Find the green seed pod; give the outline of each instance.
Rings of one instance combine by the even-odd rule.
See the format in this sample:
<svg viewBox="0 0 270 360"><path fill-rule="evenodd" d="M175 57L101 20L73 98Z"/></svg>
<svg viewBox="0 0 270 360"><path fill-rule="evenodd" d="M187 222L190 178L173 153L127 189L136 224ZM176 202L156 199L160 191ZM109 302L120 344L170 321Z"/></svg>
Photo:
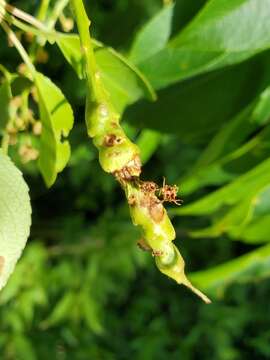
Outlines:
<svg viewBox="0 0 270 360"><path fill-rule="evenodd" d="M172 242L175 238L175 231L168 216L166 211L163 206L154 195L145 193L135 186L128 185L127 187L126 194L129 202L131 217L134 224L141 227L142 235L146 245L150 247L155 257L156 264L160 271L180 284L183 284L189 288L207 303L211 303L209 299L192 285L187 278L184 272L185 263L179 251ZM154 212L156 216L152 216Z"/></svg>
<svg viewBox="0 0 270 360"><path fill-rule="evenodd" d="M162 251L161 247L161 243L173 241L175 238L175 231L171 223L166 211L160 201L152 194L146 194L139 189L135 187L129 186L127 193L127 197L129 201L130 205L130 212L132 220L134 224L141 227L142 235L146 242L152 249L154 252L158 252Z"/></svg>
<svg viewBox="0 0 270 360"><path fill-rule="evenodd" d="M187 278L184 271L185 263L179 251L175 245L173 244L172 244L175 255L173 260L171 263L167 263L166 259L165 262L162 256L158 257L155 258L157 267L158 267L160 271L169 277L175 280L177 283L182 284L186 286L190 289L197 295L205 302L207 303L211 303L211 300L205 295L191 284L189 280Z"/></svg>
<svg viewBox="0 0 270 360"><path fill-rule="evenodd" d="M118 172L127 167L131 168L130 176L140 176L140 165L138 171L135 171L130 163L136 158L138 158L139 152L139 148L128 139L119 123L119 115L114 110L110 104L104 101L98 104L88 100L86 108L86 118L88 133L93 139L94 145L99 149L99 161L104 171L111 173Z"/></svg>
<svg viewBox="0 0 270 360"><path fill-rule="evenodd" d="M130 213L134 224L140 226L145 243L145 249L151 249L156 259L156 264L160 271L178 282L187 286L206 302L211 302L208 298L198 290L193 287L186 277L184 271L185 263L179 251L172 242L175 238L175 232L166 211L163 206L163 202L168 201L179 205L181 201L176 198L177 187L164 184L158 196L162 196L162 202L156 195L158 188L153 182L140 182L141 163L139 157L139 148L129 140L119 124L120 115L115 111L108 92L104 86L102 78L99 73L88 28L90 24L82 2L78 1L72 1L79 31L85 66L87 90L86 109L86 119L88 135L93 138L95 146L98 148L100 164L105 171L113 174L120 183L126 194L130 208Z"/></svg>
<svg viewBox="0 0 270 360"><path fill-rule="evenodd" d="M132 160L138 156L139 152L138 146L134 145L127 137L121 138L121 143L117 144L117 143L112 146L105 145L105 144L99 147L99 160L103 170L110 173L114 173L121 170L127 166Z"/></svg>

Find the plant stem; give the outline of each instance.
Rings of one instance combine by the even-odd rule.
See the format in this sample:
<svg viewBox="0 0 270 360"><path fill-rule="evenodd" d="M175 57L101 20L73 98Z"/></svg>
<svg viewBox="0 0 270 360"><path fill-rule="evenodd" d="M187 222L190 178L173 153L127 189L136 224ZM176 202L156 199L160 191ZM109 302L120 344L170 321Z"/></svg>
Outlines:
<svg viewBox="0 0 270 360"><path fill-rule="evenodd" d="M91 23L86 13L82 0L70 0L74 11L82 48L83 56L85 60L85 69L86 77L88 84L88 88L92 89L94 98L97 99L99 96L99 92L100 92L96 83L96 79L95 77L97 73L97 67L89 29Z"/></svg>
<svg viewBox="0 0 270 360"><path fill-rule="evenodd" d="M37 18L41 21L44 21L46 17L46 15L50 2L50 0L42 0L37 14Z"/></svg>
<svg viewBox="0 0 270 360"><path fill-rule="evenodd" d="M3 21L1 23L2 28L3 28L12 44L14 45L21 56L24 62L27 66L29 70L32 77L34 78L35 74L35 68L32 63L26 51L19 40L16 35L10 28L6 23L7 22Z"/></svg>
<svg viewBox="0 0 270 360"><path fill-rule="evenodd" d="M58 0L58 1L53 9L49 19L46 22L49 29L53 29L57 21L57 20L63 11L63 10L67 5L69 2L69 0Z"/></svg>
<svg viewBox="0 0 270 360"><path fill-rule="evenodd" d="M8 4L3 0L0 0L0 7L4 8L6 10L14 16L19 18L24 21L46 32L46 30L47 30L45 25L34 17L27 13L19 9Z"/></svg>
<svg viewBox="0 0 270 360"><path fill-rule="evenodd" d="M175 236L174 228L163 205L165 198L160 199L157 194L163 192L176 203L176 186L163 185L161 190L155 183L140 181L141 165L138 147L129 140L119 123L120 115L116 112L108 94L99 75L89 31L90 22L85 11L82 0L71 0L73 7L80 37L83 57L85 64L86 83L88 92L86 100L86 120L88 132L99 152L99 161L104 171L112 174L120 183L126 195L133 224L141 228L145 249L149 249L155 257L156 264L161 272L188 287L206 302L211 302L208 298L194 287L185 276L184 269L185 263L178 249L173 243Z"/></svg>
<svg viewBox="0 0 270 360"><path fill-rule="evenodd" d="M3 14L3 18L5 19L8 24L16 26L19 29L25 32L29 32L37 36L44 36L50 39L48 40L51 41L55 41L54 39L57 35L57 33L53 30L49 30L48 28L45 32L43 26L42 29L34 27L23 22L19 20L13 16L8 13L4 13L6 14ZM0 8L0 12L1 14L1 10Z"/></svg>

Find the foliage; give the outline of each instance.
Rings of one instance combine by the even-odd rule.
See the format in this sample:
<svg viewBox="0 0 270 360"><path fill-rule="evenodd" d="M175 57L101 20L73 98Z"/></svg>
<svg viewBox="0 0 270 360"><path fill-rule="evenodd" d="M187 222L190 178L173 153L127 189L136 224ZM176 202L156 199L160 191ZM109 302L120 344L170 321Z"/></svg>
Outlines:
<svg viewBox="0 0 270 360"><path fill-rule="evenodd" d="M202 305L188 292L158 274L149 255L135 247L141 233L132 226L122 195L113 179L100 170L95 149L87 137L84 122L84 104L86 92L78 37L70 34L60 35L72 22L72 12L65 2L52 0L39 11L34 1L12 2L48 25L62 2L56 28L38 28L35 34L32 25L23 32L21 22L13 25L37 70L33 73L20 64L22 60L13 48L7 47L3 31L0 44L2 78L0 92L2 146L9 154L29 185L33 212L32 226L29 243L9 282L0 295L0 350L3 359L152 359L210 359L230 360L239 359L266 359L270 358L268 297L269 287L269 133L270 104L269 89L269 0L215 0L203 1L185 0L165 5L159 0L106 2L98 1L88 2L95 37L115 47L117 51L96 40L94 51L105 87L117 112L123 113L122 127L140 149L144 167L144 178L149 178L161 185L164 175L167 182L179 185L184 204L170 209L177 235L176 244L181 246L192 281L213 298L210 306ZM27 212L18 212L15 218L25 225L29 222L18 218ZM0 179L17 176L11 173L5 176L1 167ZM43 185L39 169L48 186L54 184L49 190ZM7 194L1 182L1 196ZM72 131L73 113L76 120Z"/></svg>
<svg viewBox="0 0 270 360"><path fill-rule="evenodd" d="M1 198L0 217L1 221L0 254L0 290L4 287L11 273L13 272L15 264L20 256L29 235L30 221L31 217L30 202L28 193L28 189L20 173L7 157L0 152L0 170Z"/></svg>

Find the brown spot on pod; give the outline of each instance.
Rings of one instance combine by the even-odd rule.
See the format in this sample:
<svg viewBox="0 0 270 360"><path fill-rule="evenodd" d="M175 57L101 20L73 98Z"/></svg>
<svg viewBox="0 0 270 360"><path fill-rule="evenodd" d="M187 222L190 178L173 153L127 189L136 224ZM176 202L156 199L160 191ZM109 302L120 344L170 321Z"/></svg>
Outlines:
<svg viewBox="0 0 270 360"><path fill-rule="evenodd" d="M133 165L136 170L136 171L140 173L141 171L142 164L141 163L140 157L137 155L136 155L133 160Z"/></svg>
<svg viewBox="0 0 270 360"><path fill-rule="evenodd" d="M132 175L129 170L129 168L125 166L121 170L117 171L114 172L114 175L118 181L122 182L132 180Z"/></svg>
<svg viewBox="0 0 270 360"><path fill-rule="evenodd" d="M117 128L119 128L119 124L115 121L112 121L111 124L112 127L116 129Z"/></svg>
<svg viewBox="0 0 270 360"><path fill-rule="evenodd" d="M143 238L139 239L137 242L137 246L142 250L146 251L150 251L152 250L151 248L146 242Z"/></svg>
<svg viewBox="0 0 270 360"><path fill-rule="evenodd" d="M149 209L149 213L152 219L157 223L161 222L164 216L164 208L161 202L159 200L157 201L152 201L150 204Z"/></svg>
<svg viewBox="0 0 270 360"><path fill-rule="evenodd" d="M135 206L136 204L136 198L134 194L133 194L129 196L128 199L128 204L131 206Z"/></svg>
<svg viewBox="0 0 270 360"><path fill-rule="evenodd" d="M140 157L137 155L135 155L133 159L129 161L127 165L126 164L126 168L132 177L134 176L138 177L140 175L141 171L141 164Z"/></svg>
<svg viewBox="0 0 270 360"><path fill-rule="evenodd" d="M149 208L150 204L150 197L146 195L148 194L144 194L140 199L140 206L142 207Z"/></svg>
<svg viewBox="0 0 270 360"><path fill-rule="evenodd" d="M114 134L109 134L107 135L106 135L104 139L103 146L110 147L117 145L120 145L124 140L123 138L118 136Z"/></svg>
<svg viewBox="0 0 270 360"><path fill-rule="evenodd" d="M140 201L140 206L146 208L147 208L148 211L153 221L157 223L161 222L163 218L164 214L164 208L161 201L152 193L148 193L142 192L142 195Z"/></svg>
<svg viewBox="0 0 270 360"><path fill-rule="evenodd" d="M161 250L153 250L152 253L153 258L154 257L161 256L163 255L163 251Z"/></svg>
<svg viewBox="0 0 270 360"><path fill-rule="evenodd" d="M6 259L2 256L0 256L0 276L2 274L4 266L5 260Z"/></svg>
<svg viewBox="0 0 270 360"><path fill-rule="evenodd" d="M140 159L138 155L135 155L133 159L128 162L126 166L125 166L120 170L114 172L114 174L117 180L121 182L124 181L129 181L133 179L134 177L138 177L140 175L141 171L141 163Z"/></svg>

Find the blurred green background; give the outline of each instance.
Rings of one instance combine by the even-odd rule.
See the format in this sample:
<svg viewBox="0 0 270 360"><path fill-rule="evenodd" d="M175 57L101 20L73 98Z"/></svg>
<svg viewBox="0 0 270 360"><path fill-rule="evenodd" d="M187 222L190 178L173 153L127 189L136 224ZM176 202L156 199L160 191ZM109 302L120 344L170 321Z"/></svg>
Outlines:
<svg viewBox="0 0 270 360"><path fill-rule="evenodd" d="M29 186L33 212L31 237L11 279L0 295L0 358L6 360L58 359L113 360L131 359L146 360L182 360L213 359L217 360L270 359L270 285L269 281L270 261L269 238L270 224L270 171L269 160L270 76L269 69L270 59L267 18L270 7L269 0L263 0L263 10L258 0L250 1L211 1L208 10L204 11L205 0L177 0L175 7L158 0L85 0L92 20L94 36L123 53L136 63L157 91L158 99L152 103L143 98L125 109L123 123L128 134L140 145L145 163L143 177L161 184L164 176L168 183L178 184L184 204L179 210L172 207L171 211L177 234L176 242L186 260L186 269L194 283L212 298L213 304L205 305L189 291L159 273L150 255L138 249L136 242L141 234L132 226L122 192L112 177L102 172L97 159L97 153L87 136L84 121L85 86L56 47L46 43L48 62L37 66L60 87L73 107L76 121L70 136L72 151L71 161L51 189L46 188L34 162L24 163L18 155L16 146L11 148L10 154L22 171ZM155 34L168 32L171 43L166 38L154 55L141 61L146 47L141 52L134 46L142 28L154 15L157 23L153 25ZM21 61L14 48L9 48L1 31L0 53L1 63L13 72ZM11 3L33 14L37 12L40 1L20 0ZM260 27L252 28L256 22L262 25L263 35L254 35ZM221 23L224 37L218 38ZM192 24L189 31L183 30L188 23ZM247 37L254 37L258 48ZM159 59L153 56L164 49ZM232 53L219 47L231 47ZM155 44L155 39L148 43L149 48ZM72 16L67 8L64 15ZM195 18L199 10L203 16ZM171 48L181 52L175 55ZM217 12L221 5L223 13ZM52 8L57 1L51 1Z"/></svg>

